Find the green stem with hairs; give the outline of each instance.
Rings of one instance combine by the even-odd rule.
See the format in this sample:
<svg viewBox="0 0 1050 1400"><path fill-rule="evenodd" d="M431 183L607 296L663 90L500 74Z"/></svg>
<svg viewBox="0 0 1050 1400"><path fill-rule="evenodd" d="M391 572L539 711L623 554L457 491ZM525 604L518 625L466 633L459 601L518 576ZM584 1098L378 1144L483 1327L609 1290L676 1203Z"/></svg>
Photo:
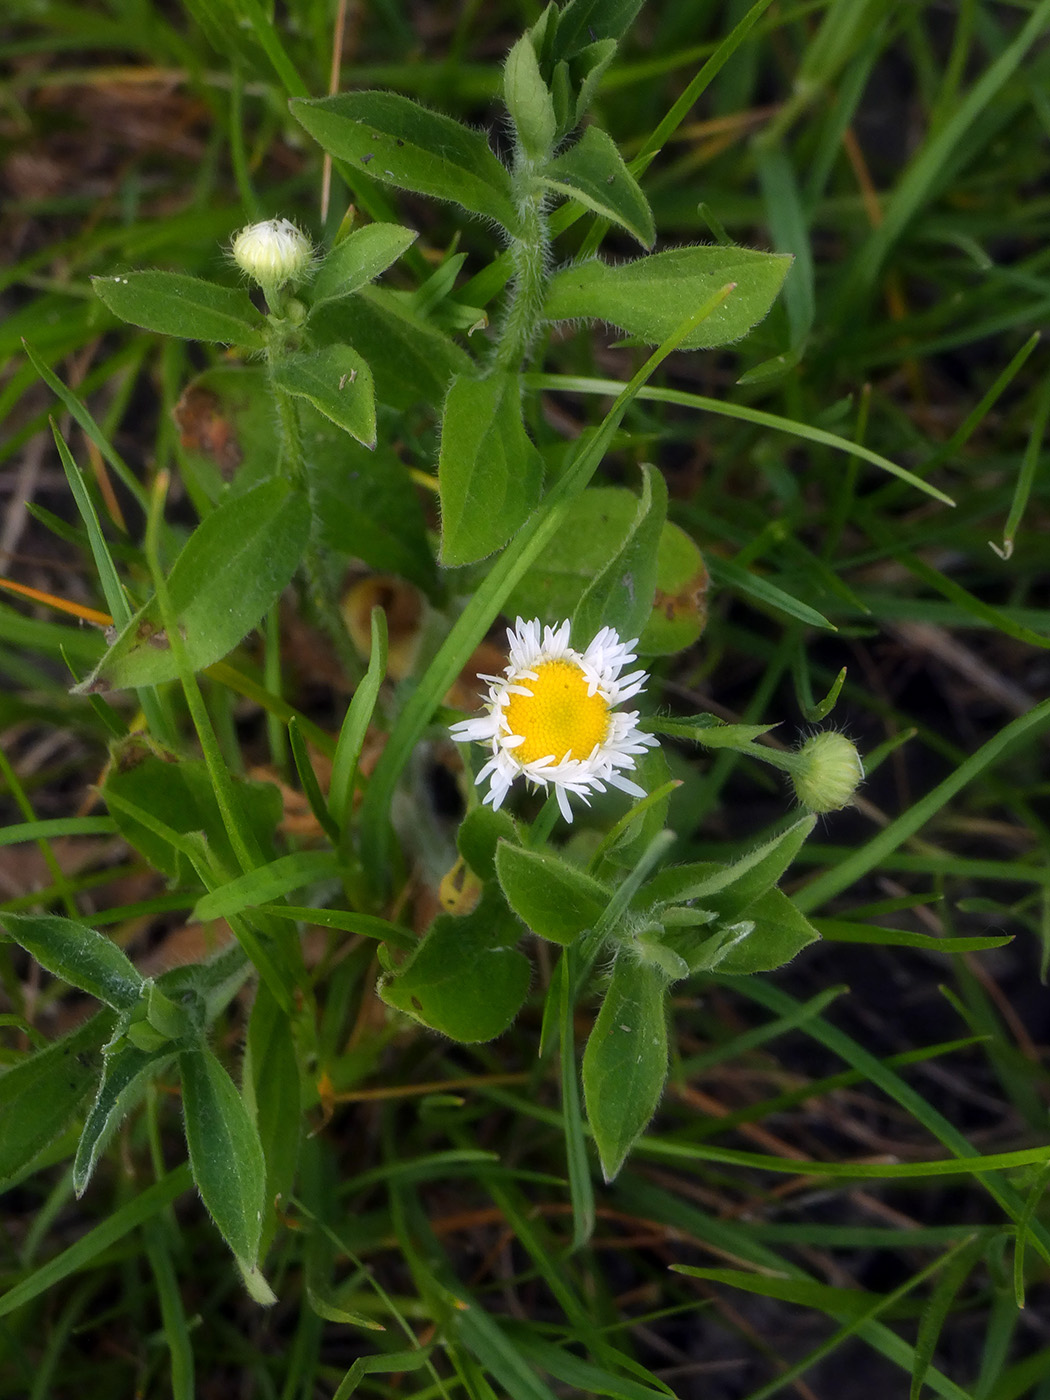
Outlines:
<svg viewBox="0 0 1050 1400"><path fill-rule="evenodd" d="M544 209L545 193L536 177L537 165L519 146L515 155L512 177L520 220L519 231L512 241L510 252L514 270L510 299L496 345L493 364L495 368L512 371L522 368L539 332L547 287L550 241L549 223Z"/></svg>

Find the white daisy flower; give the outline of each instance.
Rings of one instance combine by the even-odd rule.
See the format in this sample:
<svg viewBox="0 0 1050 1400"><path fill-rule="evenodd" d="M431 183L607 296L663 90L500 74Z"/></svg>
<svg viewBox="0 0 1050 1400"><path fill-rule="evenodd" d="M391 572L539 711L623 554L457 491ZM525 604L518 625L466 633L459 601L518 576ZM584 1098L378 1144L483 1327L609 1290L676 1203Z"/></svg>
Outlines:
<svg viewBox="0 0 1050 1400"><path fill-rule="evenodd" d="M616 711L615 706L641 692L649 676L642 670L620 674L636 657L632 651L637 639L622 643L614 629L604 626L582 653L569 645L570 622L553 628L519 618L508 632L509 660L503 676L479 676L488 683L485 716L456 723L449 731L458 742L482 741L491 753L475 782L490 781L484 800L498 810L514 781L521 776L539 787L553 786L562 815L570 823L573 818L567 795L573 793L588 803L588 794L611 785L639 798L646 792L623 774L658 739L637 729L638 711Z"/></svg>

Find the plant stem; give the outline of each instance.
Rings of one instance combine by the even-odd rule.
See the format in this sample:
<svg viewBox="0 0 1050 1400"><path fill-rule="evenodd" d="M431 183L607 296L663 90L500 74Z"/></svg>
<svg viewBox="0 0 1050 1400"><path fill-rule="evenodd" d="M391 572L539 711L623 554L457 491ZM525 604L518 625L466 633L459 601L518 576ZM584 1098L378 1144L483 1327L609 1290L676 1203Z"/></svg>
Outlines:
<svg viewBox="0 0 1050 1400"><path fill-rule="evenodd" d="M520 233L513 239L510 250L514 271L509 303L495 350L494 367L505 370L517 370L522 368L539 331L546 292L550 239L548 220L544 210L545 194L536 177L537 165L518 146L512 172L520 223Z"/></svg>
<svg viewBox="0 0 1050 1400"><path fill-rule="evenodd" d="M349 638L341 612L327 585L318 535L319 518L311 503L311 525L310 536L301 565L310 602L318 621L328 635L347 678L355 683L363 673L363 667ZM290 394L275 383L273 369L284 348L284 340L278 336L268 349L268 364L271 392L276 403L282 438L281 464L284 475L291 484L309 496L310 488L302 442L297 403Z"/></svg>

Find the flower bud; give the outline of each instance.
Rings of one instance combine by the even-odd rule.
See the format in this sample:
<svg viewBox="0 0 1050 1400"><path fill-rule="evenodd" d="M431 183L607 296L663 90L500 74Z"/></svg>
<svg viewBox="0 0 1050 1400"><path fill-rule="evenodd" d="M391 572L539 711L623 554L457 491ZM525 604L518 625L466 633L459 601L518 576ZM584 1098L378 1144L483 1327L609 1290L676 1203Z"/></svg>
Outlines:
<svg viewBox="0 0 1050 1400"><path fill-rule="evenodd" d="M308 238L289 220L281 218L261 222L245 227L234 236L231 248L232 257L239 267L268 294L288 284L300 282L309 270L313 257L313 248Z"/></svg>
<svg viewBox="0 0 1050 1400"><path fill-rule="evenodd" d="M842 734L832 730L826 730L809 739L797 753L790 773L798 801L812 812L825 813L837 810L848 804L864 775L862 763L856 747Z"/></svg>

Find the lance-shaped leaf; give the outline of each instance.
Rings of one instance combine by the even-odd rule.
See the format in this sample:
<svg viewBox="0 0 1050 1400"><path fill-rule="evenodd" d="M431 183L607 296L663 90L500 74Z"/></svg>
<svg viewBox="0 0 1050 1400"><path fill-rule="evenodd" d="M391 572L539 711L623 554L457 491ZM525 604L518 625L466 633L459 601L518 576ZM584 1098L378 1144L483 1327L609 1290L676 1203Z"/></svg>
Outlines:
<svg viewBox="0 0 1050 1400"><path fill-rule="evenodd" d="M259 1134L235 1085L213 1053L205 1046L179 1054L185 1127L191 1170L205 1205L236 1258L250 1270L257 1261L265 1199L266 1167Z"/></svg>
<svg viewBox="0 0 1050 1400"><path fill-rule="evenodd" d="M813 828L816 818L808 815L794 823L787 829L730 864L701 863L665 868L650 880L638 897L639 904L697 901L716 912L723 921L731 921L746 915L751 918L751 903L774 886L790 865Z"/></svg>
<svg viewBox="0 0 1050 1400"><path fill-rule="evenodd" d="M309 289L309 301L315 308L326 301L350 295L372 281L401 256L419 235L415 231L393 224L379 222L367 225L352 232L328 253Z"/></svg>
<svg viewBox="0 0 1050 1400"><path fill-rule="evenodd" d="M466 1044L490 1040L507 1029L522 1004L528 989L530 970L528 959L515 947L520 930L498 892L490 884L474 912L464 916L440 915L408 961L379 985L383 1000L436 1030Z"/></svg>
<svg viewBox="0 0 1050 1400"><path fill-rule="evenodd" d="M309 507L304 495L282 479L273 479L227 500L207 516L190 538L174 564L168 582L174 612L178 618L191 668L201 670L226 656L256 624L290 581L306 544L310 524ZM125 626L93 672L74 691L79 694L160 683L178 675L155 599L149 602Z"/></svg>
<svg viewBox="0 0 1050 1400"><path fill-rule="evenodd" d="M64 1131L79 1107L97 1083L103 1067L102 1045L109 1039L116 1021L112 1011L99 1013L63 1039L31 1054L0 1076L0 1184L7 1184Z"/></svg>
<svg viewBox="0 0 1050 1400"><path fill-rule="evenodd" d="M711 348L739 339L768 313L790 265L791 257L729 247L684 247L614 266L596 259L570 266L555 274L549 286L544 315L548 320L575 319L606 321L648 344L659 344L671 335L687 316L730 283L735 288L680 345L682 349Z"/></svg>
<svg viewBox="0 0 1050 1400"><path fill-rule="evenodd" d="M541 182L562 195L576 200L592 211L622 226L646 248L651 247L655 239L655 227L651 210L642 190L622 159L614 142L602 129L592 125L586 128L580 140L547 167Z"/></svg>
<svg viewBox="0 0 1050 1400"><path fill-rule="evenodd" d="M6 912L0 915L0 921L12 939L28 951L42 966L67 983L80 989L117 1010L129 1010L138 1000L144 981L128 957L114 942L85 923L53 915L25 915Z"/></svg>
<svg viewBox="0 0 1050 1400"><path fill-rule="evenodd" d="M606 1181L611 1181L617 1174L630 1149L653 1116L663 1090L667 1068L667 1039L664 1005L666 978L654 964L637 963L621 953L615 964L612 978L585 1050L582 1072L586 1109Z"/></svg>
<svg viewBox="0 0 1050 1400"><path fill-rule="evenodd" d="M542 488L543 460L529 438L522 419L520 378L515 374L498 370L484 379L457 377L451 386L444 406L439 461L439 477L442 518L441 562L449 567L478 561L507 542L537 505Z"/></svg>
<svg viewBox="0 0 1050 1400"><path fill-rule="evenodd" d="M503 77L504 100L524 149L533 160L542 161L548 156L555 139L557 124L551 94L541 74L532 36L526 33L511 48L506 61Z"/></svg>
<svg viewBox="0 0 1050 1400"><path fill-rule="evenodd" d="M256 1124L266 1163L266 1210L263 1233L264 1249L276 1229L275 1202L286 1197L292 1187L299 1152L301 1123L300 1078L290 1022L264 983L259 983L249 1021L244 1066L244 1094L248 1110Z"/></svg>
<svg viewBox="0 0 1050 1400"><path fill-rule="evenodd" d="M292 99L291 112L327 152L364 170L374 179L416 192L451 201L515 230L519 223L508 172L492 152L483 135L446 116L430 110L402 95L386 92L364 91L317 99Z"/></svg>
<svg viewBox="0 0 1050 1400"><path fill-rule="evenodd" d="M609 903L610 893L595 879L550 851L532 851L502 840L497 847L495 865L501 887L511 907L533 932L546 939L564 945L571 943L583 930L593 926Z"/></svg>
<svg viewBox="0 0 1050 1400"><path fill-rule="evenodd" d="M92 278L93 289L109 310L125 321L150 331L208 342L237 345L247 349L261 349L266 345L264 319L255 308L245 290L222 287L186 274L162 271L136 271L117 276Z"/></svg>
<svg viewBox="0 0 1050 1400"><path fill-rule="evenodd" d="M312 351L284 356L274 368L274 379L279 388L308 401L328 418L368 448L375 447L376 438L375 396L371 371L364 359L348 346L339 344Z"/></svg>
<svg viewBox="0 0 1050 1400"><path fill-rule="evenodd" d="M84 1124L74 1161L73 1184L78 1197L86 1189L98 1158L112 1134L141 1096L150 1080L172 1060L171 1046L148 1050L124 1042L106 1056L103 1074L95 1101Z"/></svg>
<svg viewBox="0 0 1050 1400"><path fill-rule="evenodd" d="M603 624L613 625L623 638L639 638L651 614L655 593L660 539L665 525L667 494L666 484L660 472L649 466L643 466L643 490L633 518L617 550L587 587L573 615L573 633L578 636L594 636Z"/></svg>

